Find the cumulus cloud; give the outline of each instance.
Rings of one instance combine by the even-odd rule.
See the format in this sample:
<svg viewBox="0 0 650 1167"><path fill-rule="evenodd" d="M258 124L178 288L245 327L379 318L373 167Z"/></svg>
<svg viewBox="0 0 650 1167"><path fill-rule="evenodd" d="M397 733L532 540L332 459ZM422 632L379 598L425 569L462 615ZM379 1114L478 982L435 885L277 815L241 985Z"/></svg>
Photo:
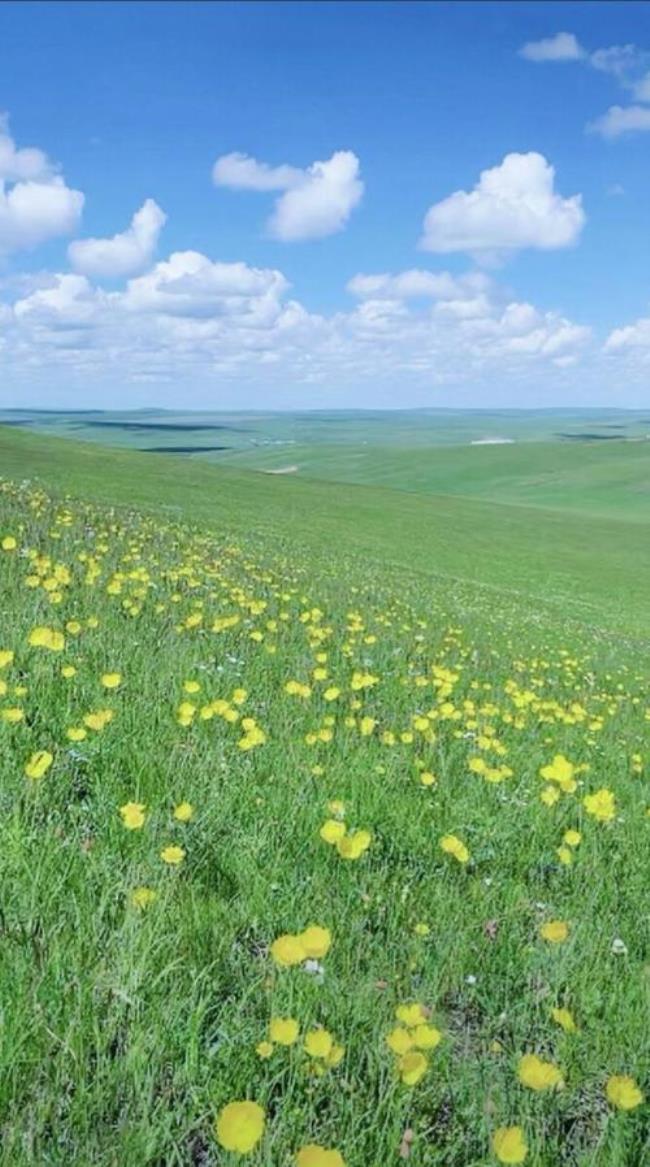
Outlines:
<svg viewBox="0 0 650 1167"><path fill-rule="evenodd" d="M560 32L553 36L536 41L526 42L519 51L520 55L528 60L536 62L580 60L585 57L586 53L573 33Z"/></svg>
<svg viewBox="0 0 650 1167"><path fill-rule="evenodd" d="M525 248L548 250L569 246L577 241L585 221L581 194L565 198L554 189L555 168L538 152L507 154L499 165L482 172L476 185L470 192L459 190L431 207L426 214L420 245L423 249L439 253L468 252L483 261L503 257L509 253Z"/></svg>
<svg viewBox="0 0 650 1167"><path fill-rule="evenodd" d="M111 278L129 275L141 270L149 264L155 251L160 233L167 217L155 201L149 197L133 216L130 226L123 232L108 238L91 238L73 241L68 248L68 258L76 271L97 278Z"/></svg>
<svg viewBox="0 0 650 1167"><path fill-rule="evenodd" d="M215 184L233 189L282 192L266 225L271 236L282 241L301 241L320 238L339 232L346 226L352 212L362 199L364 188L360 175L359 160L352 151L337 151L326 161L317 161L305 169L284 165L273 167L240 153L233 153L222 156L215 162L212 173Z"/></svg>
<svg viewBox="0 0 650 1167"><path fill-rule="evenodd" d="M614 104L603 115L588 125L588 130L610 140L632 133L646 132L650 131L650 107L635 105L624 107Z"/></svg>
<svg viewBox="0 0 650 1167"><path fill-rule="evenodd" d="M232 395L246 386L250 394L281 388L284 399L293 386L300 401L311 386L335 395L349 385L367 383L391 401L398 383L404 392L426 394L437 384L475 390L481 383L517 386L552 369L555 377L590 350L590 330L562 316L516 300L484 273L473 271L458 275L418 270L359 275L348 286L359 299L350 310L321 316L290 297L289 283L279 270L213 260L199 252L175 252L144 275L131 278L119 289L105 291L80 273L41 274L38 284L24 291L4 312L0 366L5 383L58 383L84 391L91 378L99 393L103 384L192 385L196 395L228 387Z"/></svg>
<svg viewBox="0 0 650 1167"><path fill-rule="evenodd" d="M55 166L43 151L35 147L17 148L11 135L7 116L0 116L0 253L5 255L24 249L31 249L47 239L73 232L78 226L84 203L84 195L79 191L69 188Z"/></svg>
<svg viewBox="0 0 650 1167"><path fill-rule="evenodd" d="M304 171L286 164L273 167L240 152L232 152L217 159L213 166L212 177L215 185L237 190L271 191L286 190L302 181Z"/></svg>
<svg viewBox="0 0 650 1167"><path fill-rule="evenodd" d="M168 260L160 262L149 272L128 282L126 290L120 297L120 302L128 311L154 313L179 317L210 318L229 316L277 314L279 301L289 286L284 276L278 270L252 268L241 262L229 263L214 262L196 251L174 252Z"/></svg>
<svg viewBox="0 0 650 1167"><path fill-rule="evenodd" d="M606 339L604 347L606 352L618 352L635 349L650 349L650 317L639 319L630 325L614 329Z"/></svg>

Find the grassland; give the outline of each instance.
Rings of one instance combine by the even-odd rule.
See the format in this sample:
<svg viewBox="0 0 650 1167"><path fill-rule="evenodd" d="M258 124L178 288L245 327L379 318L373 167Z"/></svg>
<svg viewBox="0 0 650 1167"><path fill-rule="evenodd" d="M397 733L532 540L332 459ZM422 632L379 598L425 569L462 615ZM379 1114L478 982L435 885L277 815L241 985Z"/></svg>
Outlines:
<svg viewBox="0 0 650 1167"><path fill-rule="evenodd" d="M641 511L600 514L599 461L583 471L582 503L561 509L455 496L452 487L437 494L269 475L165 455L131 453L0 429L2 849L0 1097L5 1165L233 1165L241 1160L222 1118L226 1105L248 1099L263 1109L266 1128L241 1161L255 1167L487 1167L502 1161L538 1167L642 1167L650 1162L647 886L649 701L647 520ZM643 488L643 456L634 454L621 489ZM296 1042L278 1041L276 1019L297 1021Z"/></svg>

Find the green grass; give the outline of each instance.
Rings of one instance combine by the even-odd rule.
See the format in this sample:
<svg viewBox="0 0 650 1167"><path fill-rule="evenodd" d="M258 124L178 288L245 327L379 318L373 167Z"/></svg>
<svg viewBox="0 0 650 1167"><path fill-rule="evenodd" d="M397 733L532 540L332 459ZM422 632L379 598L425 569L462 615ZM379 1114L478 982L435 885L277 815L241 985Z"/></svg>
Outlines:
<svg viewBox="0 0 650 1167"><path fill-rule="evenodd" d="M0 539L1 649L16 654L0 671L3 845L0 849L0 1101L3 1166L233 1167L239 1159L220 1148L213 1132L214 1117L231 1100L254 1098L267 1113L265 1138L243 1162L255 1167L294 1167L296 1150L310 1142L339 1150L347 1167L390 1167L409 1129L412 1167L494 1167L491 1138L498 1127L517 1123L526 1132L528 1167L643 1167L650 1159L646 1103L626 1113L608 1105L604 1087L610 1075L631 1074L647 1096L650 1083L647 922L648 752L647 540L642 522L252 473L0 430ZM385 1040L406 1000L425 1005L442 1036L418 1085L405 1086ZM275 967L269 948L277 937L315 923L332 931L322 975ZM333 798L345 802L347 827L371 831L371 846L359 861L346 861L318 835ZM538 1093L520 1084L516 1068L525 1053L535 1053L562 1068L564 1088ZM301 1041L313 1026L325 1026L346 1049L341 1064L317 1075ZM542 804L540 769L559 752L583 768L553 806ZM264 1060L256 1052L272 1016L294 1016L301 1042ZM615 818L598 823L582 799L604 786L615 796ZM78 742L66 735L94 710L109 708L114 718ZM44 626L65 632L61 652L30 646L29 631ZM131 800L146 806L143 829L125 830L118 809ZM464 840L471 860L462 865L438 846L446 833ZM42 779L26 778L24 765L38 749L53 754ZM558 850L568 827L583 834L569 866L559 861ZM568 939L552 946L539 935L548 920L567 921ZM556 1006L571 1010L579 1031L565 1034L551 1016ZM233 721L200 715L216 699L241 716ZM157 896L143 912L131 904L131 892L145 885ZM170 842L184 848L184 861L170 868L159 855ZM253 717L266 739L247 750L245 717ZM171 812L184 799L195 807L191 822L178 823ZM469 766L478 756L499 781L488 781ZM177 720L183 700L197 707L187 726ZM310 687L303 698L285 691L290 680ZM122 675L118 689L101 687L106 672ZM371 674L377 683L355 688L354 673ZM25 717L8 722L2 711L19 707ZM231 615L239 621L216 632L214 622Z"/></svg>

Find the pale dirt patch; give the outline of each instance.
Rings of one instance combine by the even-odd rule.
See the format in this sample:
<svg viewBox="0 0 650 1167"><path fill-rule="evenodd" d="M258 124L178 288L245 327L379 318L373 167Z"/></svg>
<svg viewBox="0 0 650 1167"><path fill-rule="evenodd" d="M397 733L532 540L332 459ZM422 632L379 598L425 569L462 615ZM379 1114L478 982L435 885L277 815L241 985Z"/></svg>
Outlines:
<svg viewBox="0 0 650 1167"><path fill-rule="evenodd" d="M261 472L273 475L281 475L294 473L298 472L299 467L296 465L291 465L274 469L266 469Z"/></svg>

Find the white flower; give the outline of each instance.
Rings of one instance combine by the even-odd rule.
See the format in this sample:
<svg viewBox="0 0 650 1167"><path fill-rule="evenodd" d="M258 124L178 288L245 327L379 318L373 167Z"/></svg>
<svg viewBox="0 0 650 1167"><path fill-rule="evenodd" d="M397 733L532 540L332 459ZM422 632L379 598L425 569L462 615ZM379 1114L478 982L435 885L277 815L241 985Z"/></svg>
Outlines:
<svg viewBox="0 0 650 1167"><path fill-rule="evenodd" d="M628 951L627 947L624 941L620 938L616 938L612 941L611 952L616 955L627 955Z"/></svg>

